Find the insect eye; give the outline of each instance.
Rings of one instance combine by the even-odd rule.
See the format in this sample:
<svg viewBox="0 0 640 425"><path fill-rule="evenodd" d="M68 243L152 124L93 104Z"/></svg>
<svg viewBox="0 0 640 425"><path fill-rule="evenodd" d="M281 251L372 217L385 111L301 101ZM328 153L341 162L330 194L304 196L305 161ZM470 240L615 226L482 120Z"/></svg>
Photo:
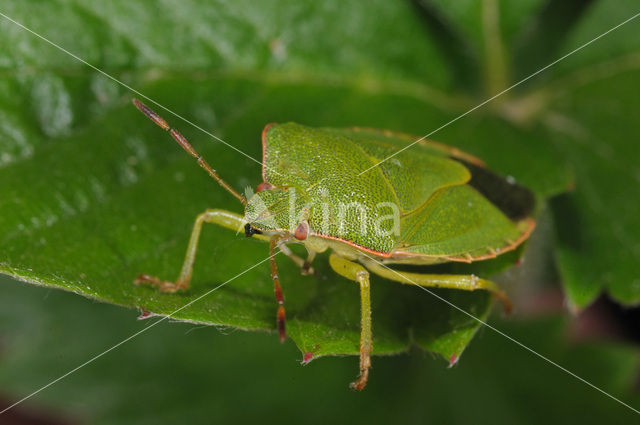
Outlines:
<svg viewBox="0 0 640 425"><path fill-rule="evenodd" d="M261 192L265 190L269 190L273 188L274 186L271 184L267 182L263 182L258 185L256 189L256 192Z"/></svg>
<svg viewBox="0 0 640 425"><path fill-rule="evenodd" d="M250 237L254 235L255 234L261 234L263 233L259 230L254 228L248 223L246 223L244 228L246 237Z"/></svg>
<svg viewBox="0 0 640 425"><path fill-rule="evenodd" d="M308 236L309 232L309 224L305 221L301 221L298 225L295 230L294 235L295 238L301 241L306 240Z"/></svg>

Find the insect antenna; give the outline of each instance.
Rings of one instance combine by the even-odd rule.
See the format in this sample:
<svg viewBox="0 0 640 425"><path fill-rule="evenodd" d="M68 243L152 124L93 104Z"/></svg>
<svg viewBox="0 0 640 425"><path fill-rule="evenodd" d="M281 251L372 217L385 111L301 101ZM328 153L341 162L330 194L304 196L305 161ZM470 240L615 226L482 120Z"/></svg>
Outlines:
<svg viewBox="0 0 640 425"><path fill-rule="evenodd" d="M132 101L136 108L140 111L156 124L165 130L168 131L175 141L192 156L196 159L198 163L213 179L217 181L220 186L235 197L246 206L247 201L245 197L232 188L227 182L223 180L213 168L199 155L184 136L175 129L170 127L166 121L150 108L134 97Z"/></svg>

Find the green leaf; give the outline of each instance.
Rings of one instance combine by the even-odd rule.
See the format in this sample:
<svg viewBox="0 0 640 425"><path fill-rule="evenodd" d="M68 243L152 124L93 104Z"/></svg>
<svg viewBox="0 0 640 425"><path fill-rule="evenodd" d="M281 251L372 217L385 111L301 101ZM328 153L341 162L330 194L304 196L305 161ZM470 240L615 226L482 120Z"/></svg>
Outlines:
<svg viewBox="0 0 640 425"><path fill-rule="evenodd" d="M476 56L483 75L480 92L460 88L440 38L431 36L413 5L379 0L365 6L338 2L232 2L143 4L117 1L106 4L61 0L36 4L10 3L3 12L256 159L261 158L259 134L266 122L287 121L335 127L361 125L424 135L466 111L509 81L508 46L537 10L537 1L508 11L502 20L483 21L506 26L470 34L453 13L450 22L475 50L477 34L490 38ZM221 229L205 227L191 289L186 294L168 295L131 284L140 272L171 279L177 275L194 217L208 207L241 211L241 206L215 185L180 148L130 106L132 92L3 18L0 50L0 270L25 281L62 288L97 299L167 315L266 258L265 245ZM556 91L557 82L575 72L597 77L587 63L559 69L556 82L540 78L520 93L508 96L452 124L433 136L482 157L490 167L533 188L542 199L563 192L576 176L576 201L590 197L606 199L607 211L623 210L619 221L606 223L628 225L630 241L638 223L628 213L632 184L624 185L623 176L634 175L633 156L624 151L623 138L637 128L630 108L608 108L615 120L589 122L596 138L610 127L620 139L606 162L580 155L585 144L558 130L558 124L597 114L602 89ZM320 355L357 353L359 333L359 302L357 286L334 275L322 257L317 260L318 276L304 277L285 259L278 259L287 301L289 334L302 351ZM374 279L372 294L376 354L404 352L412 342L447 357L460 354L477 329L477 323L420 290ZM583 255L564 243L559 250L560 268L570 288L595 288L580 299L580 289L567 291L576 305L585 305L598 293L608 272L611 292L623 302L640 300L640 291L629 278L634 261L613 266L610 260L622 251L613 233L603 228L602 210L579 208L580 222L598 227L583 229L590 252ZM178 319L250 329L274 329L275 305L267 265L263 263L179 312ZM255 187L260 181L260 165L163 111L163 115L182 132L235 188ZM490 303L487 295L441 291L437 292L472 314L485 318ZM637 79L613 74L608 82L596 77L593 84L618 85L620 95L630 101ZM479 7L470 4L463 14L480 23L490 1ZM610 191L607 170L619 164L618 192ZM601 28L587 25L595 16L587 14L582 32L593 38ZM620 5L605 14L612 21L627 12ZM630 33L618 32L605 39L624 44ZM588 185L591 164L598 169L593 188ZM625 256L637 260L639 250L625 247ZM618 55L628 55L633 49L612 49ZM492 50L504 35L504 49Z"/></svg>

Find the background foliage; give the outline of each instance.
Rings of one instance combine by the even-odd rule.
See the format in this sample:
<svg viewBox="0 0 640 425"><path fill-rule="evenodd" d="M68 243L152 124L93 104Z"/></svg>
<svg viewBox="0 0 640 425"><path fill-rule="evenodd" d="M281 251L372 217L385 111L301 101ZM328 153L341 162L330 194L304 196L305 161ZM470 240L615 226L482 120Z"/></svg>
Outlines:
<svg viewBox="0 0 640 425"><path fill-rule="evenodd" d="M142 2L88 2L60 0L48 2L4 2L1 11L257 159L260 155L259 133L266 122L294 121L310 125L377 127L424 135L638 12L633 1L517 1L374 1L365 6L340 2ZM210 206L240 211L240 205L214 185L184 152L130 106L131 92L3 18L0 45L0 270L21 280L66 289L100 300L166 314L267 257L266 246L221 229L206 229L192 289L185 295L169 296L130 284L140 271L172 279L177 273L194 216ZM551 199L546 242L540 249L541 267L547 268L552 247L569 305L577 310L588 305L604 290L623 304L640 301L640 281L636 273L640 252L636 186L640 178L635 142L640 125L637 119L640 57L637 21L633 21L432 136L484 158L490 167L533 188L542 200ZM319 366L271 371L267 358L299 359L301 354L257 348L274 335L221 337L211 330L184 334L184 327L160 325L127 361L135 366L148 359L154 364L136 374L109 375L107 362L95 367L96 379L109 378L112 386L88 392L81 405L60 409L108 422L154 410L127 404L125 376L148 382L157 375L157 388L171 387L180 375L190 387L171 414L207 416L209 395L215 398L205 379L210 355L229 343L208 373L237 372L241 364L263 364L239 380L269 380L272 387L282 374L304 380L310 396L336 390L336 386L318 382L330 369L341 384L351 379L353 362L335 360ZM131 313L54 293L40 304L34 290L4 285L2 297L8 305L3 323L8 355L0 376L6 390L25 394L42 380L35 363L50 371L52 359L42 355L78 328L78 344L64 345L64 370L132 331ZM349 355L358 351L358 287L335 276L320 257L317 277L302 277L288 261L280 260L287 299L290 335L302 352ZM447 357L462 352L478 325L420 290L376 279L372 292L377 354L405 351L411 342ZM442 388L473 390L469 383L493 378L478 371L483 366L516 365L521 375L534 360L487 333L471 366L447 373L442 364L416 358L376 359L379 387L360 400L363 406L386 386L411 387L398 405L415 418L424 411L403 403L435 397L452 398ZM177 318L247 329L273 329L275 308L267 266L262 265L178 314ZM603 373L598 383L618 393L628 389L635 352L617 347L555 347L552 336L562 339L558 321L508 325L534 345L574 363L574 354L595 349L585 374ZM164 112L234 187L256 186L260 179L259 165ZM568 402L566 397L551 398L547 388L573 384L557 370L556 381L533 375L523 392L506 392L518 374L495 373L495 397L467 411L478 413L481 405L516 415L541 413L523 406L508 408L514 396ZM485 317L490 303L485 295L441 291L442 295L474 314ZM461 270L489 274L514 258ZM62 391L41 397L51 407L65 398ZM278 386L288 398L300 386L288 382ZM335 396L336 412L354 395ZM94 327L112 321L102 340ZM598 406L611 403L583 388ZM168 349L172 337L183 339L185 346ZM234 345L251 348L238 360ZM316 381L301 375L317 369ZM32 299L33 310L17 308ZM113 398L111 404L101 401L99 393ZM222 367L226 355L236 366ZM566 406L555 406L558 420ZM157 398L171 400L169 389Z"/></svg>

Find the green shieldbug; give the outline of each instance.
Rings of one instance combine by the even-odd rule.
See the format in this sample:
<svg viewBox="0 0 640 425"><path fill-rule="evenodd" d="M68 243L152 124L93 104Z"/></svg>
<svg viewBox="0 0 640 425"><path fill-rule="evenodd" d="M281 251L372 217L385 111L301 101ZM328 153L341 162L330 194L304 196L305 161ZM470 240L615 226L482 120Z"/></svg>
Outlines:
<svg viewBox="0 0 640 425"><path fill-rule="evenodd" d="M534 196L529 190L486 169L482 161L453 147L425 140L409 150L398 152L414 139L406 135L367 128L313 128L293 123L267 125L262 133L263 155L262 183L245 197L226 183L192 147L187 140L147 106L134 99L135 106L174 138L227 191L245 206L245 215L217 209L206 210L196 218L181 272L175 282L164 281L148 275L140 275L136 282L152 284L165 293L187 289L190 281L202 223L213 223L235 230L244 229L246 237L255 237L269 242L271 271L277 303L277 326L281 340L286 339L284 298L274 258L277 248L299 265L303 274L313 273L311 264L316 254L330 249L329 263L333 271L360 284L361 309L360 375L350 387L359 390L365 388L371 363L372 339L369 280L370 272L394 281L431 287L489 291L510 309L509 299L493 282L470 275L423 274L392 270L387 264L427 265L452 261L469 262L493 258L515 248L528 238L535 225L531 215L534 205ZM303 243L308 252L307 260L296 256L286 245L290 242ZM391 159L370 167L393 154Z"/></svg>

